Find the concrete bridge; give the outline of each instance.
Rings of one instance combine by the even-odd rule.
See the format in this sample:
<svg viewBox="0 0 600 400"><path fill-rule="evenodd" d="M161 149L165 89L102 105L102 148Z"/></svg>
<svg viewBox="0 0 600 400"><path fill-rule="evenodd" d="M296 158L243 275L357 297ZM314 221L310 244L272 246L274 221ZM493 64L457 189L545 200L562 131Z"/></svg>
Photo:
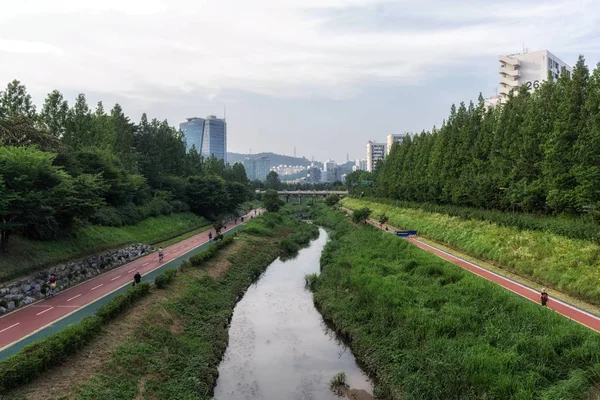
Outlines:
<svg viewBox="0 0 600 400"><path fill-rule="evenodd" d="M324 198L330 195L337 195L341 197L348 195L348 191L323 190L323 191L300 190L296 191L280 190L282 191L277 191L278 195L287 202L289 202L290 198L296 198L300 204L302 199L307 197L311 198L313 203L314 203L316 199L320 197ZM256 192L261 194L266 191L260 190L256 190Z"/></svg>

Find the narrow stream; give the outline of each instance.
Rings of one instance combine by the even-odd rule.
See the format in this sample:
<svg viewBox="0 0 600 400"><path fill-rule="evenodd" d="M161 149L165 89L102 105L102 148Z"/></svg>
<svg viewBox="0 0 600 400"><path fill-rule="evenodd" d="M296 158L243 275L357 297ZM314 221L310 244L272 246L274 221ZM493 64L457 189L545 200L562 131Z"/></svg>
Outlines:
<svg viewBox="0 0 600 400"><path fill-rule="evenodd" d="M320 228L320 236L298 254L295 259L287 261L276 260L269 267L257 283L251 286L234 310L229 335L229 344L219 369L219 376L215 390L215 400L257 399L264 400L305 400L327 400L340 399L329 389L329 382L339 372L345 372L347 382L352 389L364 389L372 394L372 387L367 377L360 369L350 351L325 324L320 314L314 307L311 294L304 286L304 275L319 271L320 256L328 237L326 231Z"/></svg>

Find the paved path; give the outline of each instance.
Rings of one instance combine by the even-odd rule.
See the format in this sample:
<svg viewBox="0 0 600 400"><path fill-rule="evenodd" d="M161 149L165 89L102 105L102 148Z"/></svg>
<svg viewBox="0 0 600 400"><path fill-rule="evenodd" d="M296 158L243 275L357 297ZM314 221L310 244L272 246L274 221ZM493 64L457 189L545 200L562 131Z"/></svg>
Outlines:
<svg viewBox="0 0 600 400"><path fill-rule="evenodd" d="M164 258L160 263L156 252L140 258L60 292L46 300L42 300L0 317L0 353L4 353L6 349L65 318L87 306L111 294L132 284L134 275L138 270L143 277L142 281L155 277L151 273L207 243L209 231L215 231L211 229L163 249ZM223 232L229 231L240 225L239 218L237 226L232 220L228 222ZM252 211L244 217L246 222L254 215L255 211Z"/></svg>
<svg viewBox="0 0 600 400"><path fill-rule="evenodd" d="M533 302L540 303L540 291L530 287L491 271L481 266L451 254L441 249L426 243L415 237L410 237L405 239L422 249L448 261L481 277L498 284L507 289ZM566 302L557 299L549 298L547 305L548 308L552 309L566 317L585 326L600 333L600 316L593 314ZM395 230L400 230L388 225L384 225L372 220L368 220L370 224L382 230L387 227L389 233L393 234ZM344 210L351 213L351 210L344 208Z"/></svg>

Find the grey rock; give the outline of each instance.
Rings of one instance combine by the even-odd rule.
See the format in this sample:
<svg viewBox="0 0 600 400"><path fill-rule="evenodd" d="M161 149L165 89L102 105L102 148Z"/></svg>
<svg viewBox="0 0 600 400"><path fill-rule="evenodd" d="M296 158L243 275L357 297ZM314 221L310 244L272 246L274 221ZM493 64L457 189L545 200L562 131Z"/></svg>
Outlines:
<svg viewBox="0 0 600 400"><path fill-rule="evenodd" d="M33 303L36 299L31 297L25 297L24 301L23 299L23 304L26 305Z"/></svg>
<svg viewBox="0 0 600 400"><path fill-rule="evenodd" d="M21 291L23 292L27 292L31 290L31 285L27 284L21 287Z"/></svg>
<svg viewBox="0 0 600 400"><path fill-rule="evenodd" d="M16 308L15 303L14 301L10 301L7 306L9 311L11 311L15 309Z"/></svg>
<svg viewBox="0 0 600 400"><path fill-rule="evenodd" d="M3 314L7 312L8 310L5 308L0 306L0 314Z"/></svg>

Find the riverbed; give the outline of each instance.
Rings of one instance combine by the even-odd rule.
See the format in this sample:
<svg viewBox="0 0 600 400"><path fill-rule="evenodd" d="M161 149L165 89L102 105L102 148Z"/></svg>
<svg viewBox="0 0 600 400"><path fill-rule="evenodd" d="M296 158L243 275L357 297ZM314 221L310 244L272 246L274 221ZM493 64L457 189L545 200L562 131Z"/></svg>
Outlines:
<svg viewBox="0 0 600 400"><path fill-rule="evenodd" d="M285 261L278 259L272 263L255 284L251 286L234 310L229 333L229 344L219 369L219 374L214 397L218 400L258 399L263 400L329 400L340 399L330 389L329 382L338 372L344 372L350 388L372 393L372 386L367 376L359 369L351 352L326 325L313 303L311 294L305 287L304 275L319 272L319 258L328 238L326 231L320 228L320 236L306 248L301 250L296 258Z"/></svg>

